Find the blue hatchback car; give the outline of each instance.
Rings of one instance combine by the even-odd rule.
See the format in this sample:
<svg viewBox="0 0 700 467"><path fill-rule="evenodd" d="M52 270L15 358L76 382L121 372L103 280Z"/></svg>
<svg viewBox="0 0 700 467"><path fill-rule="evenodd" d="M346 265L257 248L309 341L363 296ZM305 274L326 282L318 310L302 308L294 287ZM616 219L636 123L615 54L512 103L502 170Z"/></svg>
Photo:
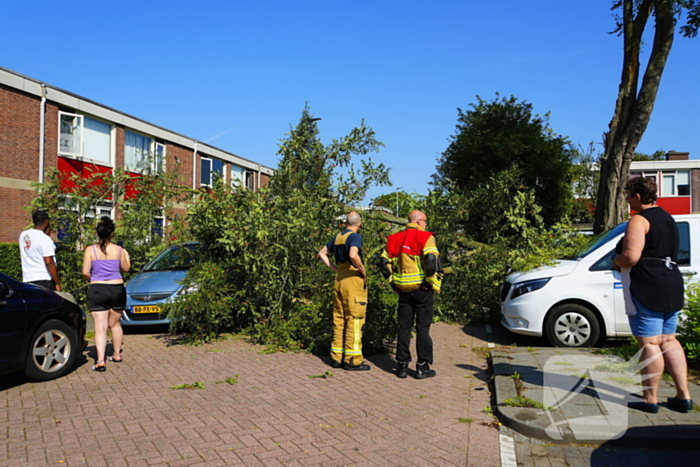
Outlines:
<svg viewBox="0 0 700 467"><path fill-rule="evenodd" d="M194 258L202 248L201 244L193 242L169 247L156 256L134 277L126 284L127 302L121 320L122 326L161 325L171 322L162 312L162 305L166 302L171 300L184 290L181 283L185 278Z"/></svg>

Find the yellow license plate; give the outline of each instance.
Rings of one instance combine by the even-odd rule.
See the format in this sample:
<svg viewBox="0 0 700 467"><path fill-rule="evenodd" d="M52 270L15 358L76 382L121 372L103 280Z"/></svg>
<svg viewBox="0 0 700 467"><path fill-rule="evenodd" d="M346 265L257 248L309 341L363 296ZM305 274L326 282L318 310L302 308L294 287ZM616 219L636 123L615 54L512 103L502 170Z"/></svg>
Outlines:
<svg viewBox="0 0 700 467"><path fill-rule="evenodd" d="M152 306L133 306L131 311L135 314L146 313L159 313L162 307L154 305L150 305Z"/></svg>

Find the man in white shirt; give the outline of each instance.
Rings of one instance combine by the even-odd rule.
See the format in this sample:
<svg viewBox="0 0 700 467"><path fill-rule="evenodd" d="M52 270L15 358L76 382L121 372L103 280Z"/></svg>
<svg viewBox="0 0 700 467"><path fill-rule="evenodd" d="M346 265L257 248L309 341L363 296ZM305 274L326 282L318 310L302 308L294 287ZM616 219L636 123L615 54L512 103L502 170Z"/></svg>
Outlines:
<svg viewBox="0 0 700 467"><path fill-rule="evenodd" d="M19 239L19 243L23 278L23 282L39 285L48 289L58 291L62 290L55 260L55 245L48 233L50 226L50 220L48 214L41 209L32 214L34 228L21 232Z"/></svg>

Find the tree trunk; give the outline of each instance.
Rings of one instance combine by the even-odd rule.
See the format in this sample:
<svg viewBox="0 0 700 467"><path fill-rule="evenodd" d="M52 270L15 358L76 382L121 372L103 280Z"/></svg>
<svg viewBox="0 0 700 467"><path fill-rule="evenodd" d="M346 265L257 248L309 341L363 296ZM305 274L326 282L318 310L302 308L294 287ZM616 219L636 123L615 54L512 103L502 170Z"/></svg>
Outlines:
<svg viewBox="0 0 700 467"><path fill-rule="evenodd" d="M623 21L624 51L622 77L614 114L609 126L609 131L604 134L604 154L601 160L601 173L593 232L600 233L626 220L628 211L623 192L624 186L629 176L629 170L633 155L649 122L666 62L672 46L675 31L674 8L674 0L643 0L635 10L634 0L623 0ZM642 37L647 21L651 14L655 19L655 28L652 52L639 90L640 65L639 60Z"/></svg>

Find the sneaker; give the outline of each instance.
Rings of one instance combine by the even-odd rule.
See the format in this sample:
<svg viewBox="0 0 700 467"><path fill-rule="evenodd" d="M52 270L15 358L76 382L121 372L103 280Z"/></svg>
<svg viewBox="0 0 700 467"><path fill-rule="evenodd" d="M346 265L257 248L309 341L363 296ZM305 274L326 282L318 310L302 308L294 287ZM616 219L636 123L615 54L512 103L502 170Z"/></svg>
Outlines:
<svg viewBox="0 0 700 467"><path fill-rule="evenodd" d="M424 362L416 364L416 379L423 379L432 377L436 376L436 370L431 370L428 362Z"/></svg>
<svg viewBox="0 0 700 467"><path fill-rule="evenodd" d="M402 378L407 378L407 374L408 362L397 362L397 368L396 373L397 377Z"/></svg>
<svg viewBox="0 0 700 467"><path fill-rule="evenodd" d="M343 366L344 370L351 371L368 371L372 368L367 364L364 363L357 365L352 365L346 364Z"/></svg>
<svg viewBox="0 0 700 467"><path fill-rule="evenodd" d="M680 399L676 397L666 399L668 407L674 410L682 413L686 413L693 410L694 406L692 399Z"/></svg>

